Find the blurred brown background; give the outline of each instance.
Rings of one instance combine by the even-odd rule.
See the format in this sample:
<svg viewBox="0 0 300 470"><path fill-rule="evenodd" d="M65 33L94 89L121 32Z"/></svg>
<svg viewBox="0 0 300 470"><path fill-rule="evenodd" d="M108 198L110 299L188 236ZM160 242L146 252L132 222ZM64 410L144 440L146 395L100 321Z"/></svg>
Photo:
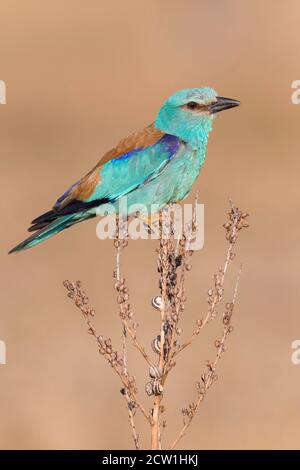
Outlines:
<svg viewBox="0 0 300 470"><path fill-rule="evenodd" d="M230 348L220 364L219 380L208 395L182 444L182 448L299 448L300 400L299 396L300 368L291 363L291 341L300 338L299 283L299 184L300 158L299 145L300 107L291 104L291 82L299 78L299 33L300 5L297 0L199 1L64 1L2 0L1 5L0 32L0 78L7 84L7 104L0 107L1 189L1 301L0 338L7 344L7 365L0 365L0 443L1 449L106 448L128 448L132 446L125 407L120 395L117 379L98 354L94 343L85 331L82 318L65 294L62 279L81 279L98 313L97 324L103 333L120 342L120 330L112 285L113 251L110 241L100 242L95 235L95 220L82 224L27 252L14 256L7 256L7 250L25 237L28 223L51 205L66 188L93 165L101 155L122 137L152 121L164 99L177 89L205 85L214 87L221 95L241 99L242 107L218 116L209 144L207 160L196 185L205 206L205 248L193 257L194 267L188 283L189 298L183 334L190 333L194 321L206 308L205 299L212 275L224 258L225 246L222 225L230 197L251 215L251 227L240 239L238 253L244 267ZM131 302L140 322L140 335L147 346L157 333L158 319L149 304L157 289L154 252L155 243L131 242L124 259L124 270L131 289ZM220 335L220 322L208 326L191 350L182 355L167 391L167 441L173 437L181 422L180 410L194 397L194 384L201 374L206 359L214 357L213 341ZM148 371L134 353L130 355L131 368L140 379L141 393ZM140 417L137 422L145 446L150 442ZM227 299L231 294L233 277L238 267L237 262L227 282Z"/></svg>

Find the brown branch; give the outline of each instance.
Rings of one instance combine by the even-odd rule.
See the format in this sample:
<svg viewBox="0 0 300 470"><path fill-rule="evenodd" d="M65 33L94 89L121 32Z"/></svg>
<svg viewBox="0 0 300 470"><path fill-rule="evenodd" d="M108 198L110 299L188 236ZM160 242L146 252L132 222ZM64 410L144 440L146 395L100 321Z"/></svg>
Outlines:
<svg viewBox="0 0 300 470"><path fill-rule="evenodd" d="M122 320L124 326L126 330L129 334L132 340L133 345L141 354L150 367L151 365L152 367L153 363L148 356L148 354L145 349L139 342L136 337L136 334L130 326L127 320L125 319Z"/></svg>
<svg viewBox="0 0 300 470"><path fill-rule="evenodd" d="M159 265L160 279L161 300L160 317L161 321L160 330L160 345L158 365L158 377L160 387L155 393L155 397L152 410L151 431L151 450L159 450L161 446L160 426L159 422L160 414L160 406L162 399L162 393L163 391L161 381L165 360L165 321L166 307L167 275L167 261L168 254L167 245L167 241L163 239L162 224L162 213L159 220L160 230L160 244L158 260Z"/></svg>
<svg viewBox="0 0 300 470"><path fill-rule="evenodd" d="M208 291L208 311L203 319L197 321L197 326L189 338L180 345L179 338L182 331L179 326L187 301L185 289L186 275L192 269L189 258L192 254L191 242L197 230L196 209L198 195L196 195L191 226L188 235L185 231L178 240L176 237L170 205L159 213L159 235L158 264L160 296L154 298L152 304L160 313L160 322L159 333L152 342L152 347L157 356L155 363L151 361L147 351L137 338L138 324L135 320L129 301L129 291L125 278L121 276L121 249L128 245L128 236L120 236L120 221L117 221L117 235L114 241L116 252L116 267L113 275L114 284L122 327L122 354L113 349L111 338L105 339L97 333L92 320L96 312L89 306L89 301L79 282L73 283L69 281L63 282L69 295L83 314L89 333L95 338L99 352L118 375L122 383L121 392L126 402L133 441L136 449L140 449L139 438L135 424L135 413L139 409L151 427L151 448L156 451L162 448L161 436L166 426L166 420L161 421L161 415L164 411L163 395L168 375L176 364L175 358L193 342L205 325L217 316L217 309L224 296L224 282L230 265L235 255L233 251L240 230L249 225L244 222L247 215L231 204L228 220L224 225L228 247L224 264L214 276L214 287ZM207 361L207 370L201 377L201 382L197 382L198 398L182 410L183 426L169 449L174 448L186 433L196 413L208 390L217 378L215 371L221 357L225 351L227 338L233 329L231 322L232 313L236 300L240 276L240 271L236 281L232 302L226 304L223 316L223 331L221 339L215 342L217 352L214 362ZM154 396L151 412L147 411L139 398L135 380L129 373L127 361L127 348L128 338L134 347L144 359L149 367L150 382L146 383L146 391L149 396ZM169 228L168 237L164 232L163 216L168 211Z"/></svg>
<svg viewBox="0 0 300 470"><path fill-rule="evenodd" d="M136 450L140 449L139 448L139 437L137 433L134 418L134 411L136 406L135 402L131 400L130 395L130 391L126 386L121 391L126 401L128 411L129 421L131 428L132 435L134 443ZM122 354L123 370L124 376L128 377L127 364L127 332L126 327L123 323L122 331L123 335L122 340ZM120 265L121 249L120 244L117 244L116 251L116 271L117 281L120 282L120 269L121 269Z"/></svg>
<svg viewBox="0 0 300 470"><path fill-rule="evenodd" d="M137 396L137 391L134 379L133 377L124 375L123 368L123 361L117 351L113 349L111 339L109 338L105 340L102 335L98 334L94 325L90 319L95 316L95 312L89 305L89 300L82 288L80 280L74 283L67 280L62 283L68 292L68 297L74 300L75 305L80 309L82 313L88 328L88 333L93 336L97 344L99 352L102 355L117 374L121 380L124 387L128 389L134 401L148 422L150 422L151 418Z"/></svg>
<svg viewBox="0 0 300 470"><path fill-rule="evenodd" d="M215 373L219 360L226 350L226 341L229 334L233 331L233 327L231 321L233 311L236 300L239 285L242 265L239 270L235 285L232 301L226 305L226 309L223 315L223 332L221 340L214 341L217 348L216 358L212 364L209 360L207 363L208 372L201 375L201 379L202 383L198 382L197 385L198 393L198 397L196 401L189 404L189 407L182 410L184 423L178 435L170 446L170 450L174 449L186 433L191 423L197 412L201 402L203 401L206 394L209 389L217 379L217 375Z"/></svg>
<svg viewBox="0 0 300 470"><path fill-rule="evenodd" d="M169 206L165 211L160 213L159 222L159 238L158 263L158 270L160 277L159 285L161 294L160 299L160 323L159 348L158 352L159 356L157 367L158 375L152 382L152 390L149 386L150 393L154 393L155 397L152 412L151 441L151 448L155 450L161 449L160 415L162 408L163 390L169 372L175 364L173 360L173 351L177 344L176 337L180 335L181 331L178 327L179 320L184 310L186 298L184 285L186 277L186 273L191 267L186 261L187 256L193 252L190 249L191 239L195 232L196 228L196 222L195 218L196 210L193 211L193 219L190 234L182 234L178 241L175 236L174 220L172 216L172 206ZM163 217L165 214L168 218L168 224L163 225L166 221ZM197 203L197 194L195 200L195 208ZM169 232L166 238L165 231Z"/></svg>
<svg viewBox="0 0 300 470"><path fill-rule="evenodd" d="M127 285L124 277L121 277L120 270L120 251L121 247L126 247L128 242L127 239L119 240L117 237L114 242L114 245L116 249L116 271L114 272L114 276L116 279L114 286L117 296L117 302L119 306L119 312L120 316L123 326L128 333L132 341L133 346L138 350L150 367L152 364L148 354L145 349L137 339L137 330L138 324L134 320L134 315L131 309L129 302L129 289Z"/></svg>
<svg viewBox="0 0 300 470"><path fill-rule="evenodd" d="M208 299L209 309L204 319L198 320L196 329L192 333L190 337L182 344L178 347L173 356L174 358L176 356L190 345L195 339L206 325L217 316L217 306L222 302L224 291L224 283L228 269L235 256L233 250L237 240L239 232L244 228L249 227L245 220L248 216L248 214L241 211L236 207L235 207L230 200L231 210L228 215L228 221L223 226L226 231L226 238L229 242L225 260L223 267L219 267L219 273L214 275L214 288L208 290Z"/></svg>

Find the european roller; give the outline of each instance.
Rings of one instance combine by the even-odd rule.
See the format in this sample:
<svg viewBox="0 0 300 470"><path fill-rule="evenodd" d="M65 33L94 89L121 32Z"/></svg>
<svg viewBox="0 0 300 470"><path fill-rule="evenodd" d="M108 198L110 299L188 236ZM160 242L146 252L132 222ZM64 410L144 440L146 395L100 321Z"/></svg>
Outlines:
<svg viewBox="0 0 300 470"><path fill-rule="evenodd" d="M218 96L212 88L194 88L177 91L167 99L159 111L154 123L122 140L102 157L95 167L70 187L56 202L52 209L33 220L28 230L34 233L9 252L18 252L32 247L73 225L96 216L104 205L111 204L118 210L118 202L122 197L127 196L128 215L130 215L130 206L142 204L151 213L153 206L158 211L168 204L181 201L188 195L196 179L205 160L208 139L216 113L240 105L239 101Z"/></svg>

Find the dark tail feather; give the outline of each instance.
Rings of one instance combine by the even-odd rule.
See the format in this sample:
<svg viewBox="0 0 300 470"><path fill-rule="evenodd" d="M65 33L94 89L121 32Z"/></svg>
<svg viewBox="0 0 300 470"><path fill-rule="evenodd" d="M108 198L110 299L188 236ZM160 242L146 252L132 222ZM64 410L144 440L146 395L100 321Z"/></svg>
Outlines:
<svg viewBox="0 0 300 470"><path fill-rule="evenodd" d="M15 252L19 252L30 248L36 245L71 226L89 218L94 216L94 214L80 214L76 213L78 214L73 214L62 216L44 226L31 236L26 239L9 251L9 254Z"/></svg>

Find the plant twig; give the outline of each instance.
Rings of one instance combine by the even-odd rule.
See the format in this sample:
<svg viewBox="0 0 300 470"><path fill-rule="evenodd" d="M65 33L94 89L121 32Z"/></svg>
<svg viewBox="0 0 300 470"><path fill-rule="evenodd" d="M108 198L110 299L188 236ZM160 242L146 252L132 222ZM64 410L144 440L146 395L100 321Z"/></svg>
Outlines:
<svg viewBox="0 0 300 470"><path fill-rule="evenodd" d="M74 282L76 283L66 280L62 283L68 292L68 297L74 300L75 305L81 310L88 329L88 333L93 336L97 344L99 352L102 355L117 374L121 380L124 387L128 389L134 401L148 422L150 422L150 416L138 398L137 391L134 378L128 374L127 377L123 371L123 360L117 351L113 349L111 338L106 339L101 335L97 333L97 331L91 319L95 315L95 311L89 306L89 300L82 288L81 281Z"/></svg>
<svg viewBox="0 0 300 470"><path fill-rule="evenodd" d="M161 420L161 416L165 409L163 402L167 379L171 370L175 367L177 356L190 345L208 323L217 317L217 309L224 297L224 283L229 267L235 256L234 249L240 231L248 225L245 220L248 214L242 212L230 202L230 210L227 221L224 225L228 247L224 263L213 276L214 286L208 292L208 310L203 319L197 320L196 328L186 340L180 343L181 329L180 325L186 305L187 298L185 285L187 274L192 268L190 260L193 253L191 242L196 237L197 223L196 214L198 197L196 193L192 220L188 233L184 232L178 238L174 226L174 216L170 213L174 206L169 206L159 213L158 224L159 245L158 249L159 295L152 300L152 304L159 312L159 333L151 343L153 351L157 354L157 359L152 361L144 346L137 338L138 324L135 319L130 303L129 289L125 279L121 273L121 251L128 245L128 235L120 236L121 221L117 219L117 230L114 245L116 252L116 266L113 274L114 284L122 330L122 346L121 353L114 349L111 339L98 334L92 320L95 314L94 310L90 307L88 298L83 290L80 282L63 281L68 294L82 313L86 323L88 331L95 339L99 352L120 378L122 385L121 392L126 402L130 427L135 449L141 448L135 424L135 414L139 409L150 427L151 449L158 450L162 448L162 431L166 428L167 420ZM182 410L183 425L169 449L174 449L186 433L196 413L208 390L217 379L216 370L219 361L226 349L227 338L233 329L231 321L237 295L241 271L241 267L235 285L232 301L226 304L223 313L223 328L221 339L215 341L216 356L213 362L207 360L206 369L197 385L197 399ZM147 411L139 396L135 379L129 372L127 356L127 348L129 341L143 358L149 368L150 381L145 386L147 395L154 397L151 410ZM167 215L169 226L165 225Z"/></svg>
<svg viewBox="0 0 300 470"><path fill-rule="evenodd" d="M197 321L196 329L192 332L191 336L181 344L175 352L174 357L176 356L190 345L195 339L206 325L217 316L217 311L216 309L222 300L224 292L224 283L228 269L235 256L233 250L237 240L240 229L249 227L245 220L248 216L248 214L241 211L230 202L231 210L228 214L228 221L223 226L226 231L226 238L229 242L224 265L219 267L219 273L214 275L214 288L208 290L208 300L209 308L205 317Z"/></svg>
<svg viewBox="0 0 300 470"><path fill-rule="evenodd" d="M118 235L114 241L114 246L116 250L116 270L114 273L114 277L116 280L114 286L117 296L117 302L119 306L119 312L120 316L123 326L126 330L130 337L133 345L140 353L148 364L150 367L152 363L146 350L137 339L137 331L138 323L134 321L134 316L131 307L129 303L129 289L126 283L125 278L121 276L120 269L120 251L121 247L125 248L128 243L127 237L120 240ZM118 230L119 224L117 224L117 234Z"/></svg>
<svg viewBox="0 0 300 470"><path fill-rule="evenodd" d="M128 411L129 421L131 428L132 435L135 447L138 451L139 447L139 437L137 433L135 424L134 415L136 404L135 402L131 400L130 395L130 391L126 386L121 391L126 401ZM122 356L123 370L124 376L128 377L127 364L127 332L126 325L122 324ZM117 281L120 282L120 277L121 277L120 273L121 269L120 259L121 255L121 248L120 244L117 244L116 249L116 273Z"/></svg>
<svg viewBox="0 0 300 470"><path fill-rule="evenodd" d="M226 341L229 334L233 331L233 327L231 321L233 311L236 300L240 279L242 267L241 265L240 267L235 284L233 297L231 302L226 304L226 309L223 315L223 333L221 339L215 341L215 346L218 348L214 362L207 361L207 373L202 374L201 381L197 383L198 397L196 401L189 404L188 408L184 408L182 412L184 423L179 433L169 448L170 450L174 449L186 433L192 421L196 414L201 402L203 401L206 394L209 389L217 379L217 375L215 373L218 363L220 359L226 350Z"/></svg>
<svg viewBox="0 0 300 470"><path fill-rule="evenodd" d="M161 380L164 366L165 348L165 322L166 306L167 272L166 266L167 262L167 241L163 239L162 226L162 215L160 214L159 222L160 234L159 264L160 278L161 301L160 316L161 323L160 328L160 345L158 365L158 373L159 377L157 379L159 381L157 390L152 390L155 392L155 396L152 410L151 431L151 450L157 450L161 448L160 424L159 421L159 411L162 398L162 394L163 390Z"/></svg>

